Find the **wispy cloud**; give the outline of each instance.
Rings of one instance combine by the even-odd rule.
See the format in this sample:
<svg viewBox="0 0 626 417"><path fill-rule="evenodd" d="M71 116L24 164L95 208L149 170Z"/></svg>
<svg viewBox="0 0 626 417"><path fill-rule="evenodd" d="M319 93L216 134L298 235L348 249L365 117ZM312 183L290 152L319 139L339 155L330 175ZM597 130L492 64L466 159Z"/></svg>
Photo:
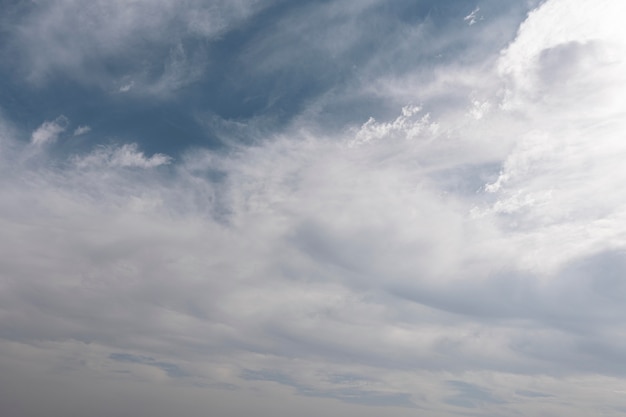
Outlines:
<svg viewBox="0 0 626 417"><path fill-rule="evenodd" d="M69 121L65 116L60 116L52 121L45 121L42 125L32 132L31 138L31 142L36 145L41 145L56 142L60 134L64 132L67 128Z"/></svg>
<svg viewBox="0 0 626 417"><path fill-rule="evenodd" d="M108 91L115 79L121 77L131 77L136 80L135 90L137 94L171 94L179 88L183 79L194 82L187 76L203 69L203 64L196 60L182 60L168 56L168 50L179 48L180 43L197 39L212 40L229 28L237 25L253 14L267 6L256 0L231 2L218 0L207 2L193 0L183 3L168 0L127 2L123 1L99 1L56 0L49 2L32 4L27 13L16 5L10 7L8 15L13 20L4 22L10 28L9 45L18 51L19 60L14 63L22 69L28 80L39 85L61 75L83 83L99 86ZM147 88L156 82L161 86L156 91Z"/></svg>
<svg viewBox="0 0 626 417"><path fill-rule="evenodd" d="M88 155L72 158L77 167L81 168L102 167L127 167L152 168L169 164L173 158L163 154L156 154L146 158L143 152L139 151L137 144L125 144L121 146L104 146L100 147Z"/></svg>
<svg viewBox="0 0 626 417"><path fill-rule="evenodd" d="M472 12L463 18L464 22L465 20L469 26L475 25L477 21L481 19L479 15L478 14L480 10L480 7L476 7Z"/></svg>
<svg viewBox="0 0 626 417"><path fill-rule="evenodd" d="M73 133L74 136L78 136L86 134L90 132L91 131L91 127L85 125L81 125L76 128Z"/></svg>
<svg viewBox="0 0 626 417"><path fill-rule="evenodd" d="M451 405L464 408L478 408L486 403L499 404L504 402L484 389L475 385L461 381L446 381L446 384L451 388L457 392L454 395L447 397L445 401Z"/></svg>
<svg viewBox="0 0 626 417"><path fill-rule="evenodd" d="M121 86L120 86L118 91L121 93L125 93L130 91L133 87L134 85L134 81L129 81L131 82L126 83Z"/></svg>

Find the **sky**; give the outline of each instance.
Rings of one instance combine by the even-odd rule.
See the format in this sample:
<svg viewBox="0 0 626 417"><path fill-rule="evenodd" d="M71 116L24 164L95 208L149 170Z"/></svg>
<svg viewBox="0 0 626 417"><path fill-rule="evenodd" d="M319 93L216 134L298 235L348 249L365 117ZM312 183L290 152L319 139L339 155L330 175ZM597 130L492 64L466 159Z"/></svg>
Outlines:
<svg viewBox="0 0 626 417"><path fill-rule="evenodd" d="M105 0L0 0L0 414L23 417L86 415L97 417L295 416L484 417L626 416L626 95L626 4L620 0Z"/></svg>

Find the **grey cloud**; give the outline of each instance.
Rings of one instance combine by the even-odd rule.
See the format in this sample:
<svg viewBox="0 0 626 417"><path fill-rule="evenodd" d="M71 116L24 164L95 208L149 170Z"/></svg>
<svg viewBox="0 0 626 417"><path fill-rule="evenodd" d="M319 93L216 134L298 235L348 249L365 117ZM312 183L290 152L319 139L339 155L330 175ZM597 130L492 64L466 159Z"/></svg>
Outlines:
<svg viewBox="0 0 626 417"><path fill-rule="evenodd" d="M332 398L349 403L372 406L385 407L396 407L417 408L416 404L412 401L411 394L407 393L390 393L353 389L342 389L334 391L302 390L301 394L315 397Z"/></svg>
<svg viewBox="0 0 626 417"><path fill-rule="evenodd" d="M297 385L291 378L278 372L274 371L266 371L262 370L258 371L250 370L244 370L241 375L243 379L255 381L268 381L280 383L280 384L293 386Z"/></svg>
<svg viewBox="0 0 626 417"><path fill-rule="evenodd" d="M120 362L137 363L156 367L167 373L167 375L173 378L180 378L190 375L185 370L181 369L178 365L171 363L158 361L150 357L140 356L124 353L113 353L109 355L110 359Z"/></svg>
<svg viewBox="0 0 626 417"><path fill-rule="evenodd" d="M585 65L585 61L590 62L596 61L593 56L598 53L598 45L591 41L584 43L577 41L573 41L557 45L553 47L542 50L539 55L538 60L538 71L541 81L548 85L556 83L572 82L571 77L574 77L592 69Z"/></svg>
<svg viewBox="0 0 626 417"><path fill-rule="evenodd" d="M20 318L21 338L9 331L17 341L43 335L56 340L67 338L136 349L156 349L161 333L173 344L199 358L203 352L223 352L235 347L239 350L289 356L324 357L399 369L503 369L522 373L561 372L572 358L546 349L553 339L545 338L529 344L532 333L525 334L514 320L526 320L539 327L555 327L584 334L596 320L618 316L619 309L585 319L577 306L563 301L570 299L599 314L605 306L599 302L619 283L609 278L599 286L600 299L574 297L576 289L594 285L589 277L602 266L619 272L622 262L619 253L581 261L577 278L570 268L548 277L514 269L485 277L486 270L451 270L454 276L429 269L464 260L448 257L448 240L444 240L440 251L435 249L442 229L454 236L462 229L452 223L461 215L441 203L421 203L432 194L411 188L410 198L394 200L403 193L403 175L421 174L422 170L403 172L404 164L376 172L389 176L381 183L368 166L381 148L358 149L330 147L319 142L313 152L278 144L222 159L216 167L228 173L228 180L215 185L209 177L180 177L175 188L164 186L160 176L136 173L135 182L119 188L121 174L107 173L102 182L102 171L54 173L49 183L47 198L59 198L61 213L48 225L22 234L13 246L31 242L29 250L35 257L26 268L17 256L8 265L28 279L14 282L10 288L30 314L47 315L57 321L54 330ZM438 326L451 318L447 313L453 313L461 323L475 325L484 338L495 323L501 328L504 340L497 342L506 354L500 358L474 352L472 345L482 340L467 333L449 338L445 327L429 339L422 335L422 326ZM228 225L214 224L201 208L213 195L196 201L193 194L216 186L225 187L226 202L233 211ZM389 292L440 312L421 321L417 314L397 323L388 320L399 306L381 297L368 302L367 293ZM235 266L241 249L255 264L253 271ZM54 274L54 286L31 278L47 272ZM542 369L532 359L554 359L555 366ZM29 216L45 216L48 208L32 206ZM324 171L331 166L351 175L334 177ZM115 296L123 293L139 302L133 307ZM405 234L403 218L415 223L414 233ZM64 194L68 183L75 185L80 194ZM175 211L176 203L192 201L183 211ZM408 341L399 342L394 335L405 330ZM471 238L460 235L463 243L484 237L479 233ZM172 323L153 321L152 317L171 317ZM293 162L305 157L305 170ZM379 335L368 335L369 327L380 329ZM510 259L502 256L497 265L506 266ZM553 283L541 289L539 278ZM7 186L7 190L20 197L20 190ZM372 196L386 196L380 206ZM281 286L283 294L265 287ZM14 225L5 232L19 235ZM65 302L67 290L76 298ZM264 255L281 252L284 258ZM38 236L37 245L26 239ZM187 324L177 329L176 319ZM441 358L428 357L439 350ZM573 279L578 283L570 288L567 283ZM334 219L325 215L330 212L338 214ZM339 295L336 305L328 301ZM354 334L348 341L340 335ZM98 216L96 226L88 221ZM193 328L196 336L185 336ZM571 346L568 338L562 346Z"/></svg>
<svg viewBox="0 0 626 417"><path fill-rule="evenodd" d="M606 323L612 323L616 320L621 321L622 306L620 302L623 289L621 278L626 270L624 254L620 251L607 251L573 260L552 276L544 278L550 283L541 285L541 278L528 273L513 271L501 272L494 276L481 282L465 282L452 286L439 287L432 285L415 283L408 285L396 287L392 284L389 288L394 295L458 314L506 320L520 318L548 320L556 324L561 320L563 325L567 323L577 323L581 327L590 321L601 320Z"/></svg>
<svg viewBox="0 0 626 417"><path fill-rule="evenodd" d="M462 381L452 380L454 381L446 381L446 384L451 388L457 392L457 394L448 397L444 400L447 404L465 408L477 408L487 403L492 404L503 404L504 402L488 391L478 386Z"/></svg>
<svg viewBox="0 0 626 417"><path fill-rule="evenodd" d="M515 393L522 396L532 398L548 398L552 397L552 395L545 393L528 390L517 390Z"/></svg>
<svg viewBox="0 0 626 417"><path fill-rule="evenodd" d="M378 301L369 302L357 295L327 309L326 302L335 287L319 286L318 300L310 297L318 284L337 282L342 294L387 291L436 310L451 313L483 329L495 324L514 332L520 329L513 321L519 319L583 334L600 317L581 317L579 308L560 299L573 299L597 313L603 308L592 297L577 299L567 292L578 289L602 264L618 271L622 263L618 254L580 262L590 271L579 275L578 284L568 289L569 270L556 274L552 285L540 292L538 276L513 269L479 280L466 279L455 283L437 282L428 268L438 265L436 256L417 257L421 251L440 256L431 248L437 234L428 230L436 220L443 226L456 216L453 210L448 214L437 205L421 208L429 220L403 241L403 229L397 219L385 214L394 198L386 198L384 206L372 207L370 195L388 195L367 171L367 165L346 165L357 177L348 176L350 184L359 186L348 199L342 192L326 194L331 189L320 174L323 169L298 172L301 183L284 181L289 176L279 168L255 184L256 167L278 161L268 149L269 156L245 154L220 162L229 174L227 200L233 211L233 220L227 228L201 216L196 221L202 225L196 232L180 227L176 219L163 222L160 209L179 200L179 189L162 188L158 178L137 176L138 186L120 193L115 174L102 187L114 187L119 208L109 214L73 197L67 201L74 222L84 218L84 231L75 232L76 243L71 238L72 225L58 218L39 247L32 245L30 250L52 263L31 264L31 272L50 270L88 285L71 290L78 296L73 302L64 302L64 293L78 284L50 287L40 283L36 292L28 288L29 280L13 287L34 311L62 318L56 331L43 332L39 326L19 321L23 334L73 339L102 343L116 343L115 333L141 330L148 338L156 339L161 325L148 319L153 315L180 315L190 327L203 330L193 338L185 338L185 329L166 328L169 341L188 340L181 348L192 352L228 350L228 346L245 350L293 356L321 354L329 358L376 364L384 367L434 369L442 366L456 370L483 368L513 370L517 372L542 372L535 363L524 371L524 358L495 358L482 354L471 365L471 344L480 338L437 336L432 341L420 342L421 324L438 325L450 317L445 315L412 323L419 316L407 317L403 323L415 339L399 347L391 336L397 329L383 316L390 309ZM241 247L246 227L264 227L265 245L273 241L272 249L291 254L285 258L260 260L256 270L243 273L231 264L236 258L234 248L244 247L250 259L262 259L263 250L253 240ZM524 332L510 341L513 352L542 360L553 357L535 355L554 339L546 338L529 345ZM333 208L333 204L347 208L372 210L373 216L332 219L320 217L316 207ZM62 235L79 262L61 259L56 267L44 243L56 241ZM302 297L312 299L311 304L274 302L280 294L260 289L274 279L285 289L285 298ZM326 167L333 157L339 166L352 156L325 152L307 157L314 167ZM74 182L86 193L93 178L99 178L99 170L59 179L60 183ZM133 310L121 300L112 303L113 312L103 312L118 291L141 301ZM389 333L385 337L354 333L353 340L342 340L339 335L367 328L373 326ZM285 209L295 215L286 228L273 218ZM194 274L181 274L182 263L170 262L177 257L188 259ZM313 195L309 199L289 199L290 194L304 188ZM555 365L546 372L564 370L570 359L558 360L555 349ZM193 177L189 190L194 193L198 183L211 189L212 182ZM86 213L102 216L96 231L87 222ZM259 282L250 292L241 290L236 280ZM96 326L75 327L77 317L93 319ZM393 213L415 220L399 203ZM140 348L139 339L129 337L125 347ZM441 349L442 359L428 358L433 349ZM299 328L305 321L315 327L313 333ZM94 197L108 196L109 189L103 188L100 194L90 191ZM427 345L425 352L413 353L413 346ZM202 235L222 236L221 240L203 240ZM335 179L333 186L348 190L348 186ZM206 252L214 254L205 262L197 261ZM235 331L218 331L225 324ZM243 315L235 306L247 306ZM210 327L200 323L209 317ZM247 223L253 217L264 221ZM241 183L252 188L236 188ZM154 229L154 219L162 225Z"/></svg>
<svg viewBox="0 0 626 417"><path fill-rule="evenodd" d="M298 394L305 396L313 397L330 398L349 403L383 407L387 406L416 408L416 406L411 399L411 395L407 393L383 392L353 388L338 387L322 390L304 385L295 381L289 377L273 371L262 371L244 370L241 376L246 380L259 381L268 381L277 383L295 388ZM348 382L356 382L352 380Z"/></svg>

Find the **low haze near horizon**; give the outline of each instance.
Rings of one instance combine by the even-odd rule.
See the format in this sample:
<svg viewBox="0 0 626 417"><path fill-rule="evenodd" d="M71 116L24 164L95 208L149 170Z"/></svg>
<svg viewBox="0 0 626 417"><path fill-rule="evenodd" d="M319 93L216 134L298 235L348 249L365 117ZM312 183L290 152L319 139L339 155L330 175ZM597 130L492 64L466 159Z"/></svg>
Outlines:
<svg viewBox="0 0 626 417"><path fill-rule="evenodd" d="M445 0L284 1L236 0L0 0L0 415L23 417L86 415L95 417L310 416L624 416L626 411L626 31L623 21L626 4L618 0L477 1Z"/></svg>

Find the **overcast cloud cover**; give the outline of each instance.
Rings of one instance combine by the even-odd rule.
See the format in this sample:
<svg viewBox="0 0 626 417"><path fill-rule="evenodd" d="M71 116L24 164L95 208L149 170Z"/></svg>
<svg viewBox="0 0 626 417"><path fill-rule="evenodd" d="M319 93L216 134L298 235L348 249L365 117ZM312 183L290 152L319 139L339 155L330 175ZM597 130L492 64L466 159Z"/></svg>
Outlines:
<svg viewBox="0 0 626 417"><path fill-rule="evenodd" d="M622 416L626 411L626 35L623 22L626 6L621 0L478 1L396 0L265 1L247 0L0 0L0 413L4 416L306 416Z"/></svg>

